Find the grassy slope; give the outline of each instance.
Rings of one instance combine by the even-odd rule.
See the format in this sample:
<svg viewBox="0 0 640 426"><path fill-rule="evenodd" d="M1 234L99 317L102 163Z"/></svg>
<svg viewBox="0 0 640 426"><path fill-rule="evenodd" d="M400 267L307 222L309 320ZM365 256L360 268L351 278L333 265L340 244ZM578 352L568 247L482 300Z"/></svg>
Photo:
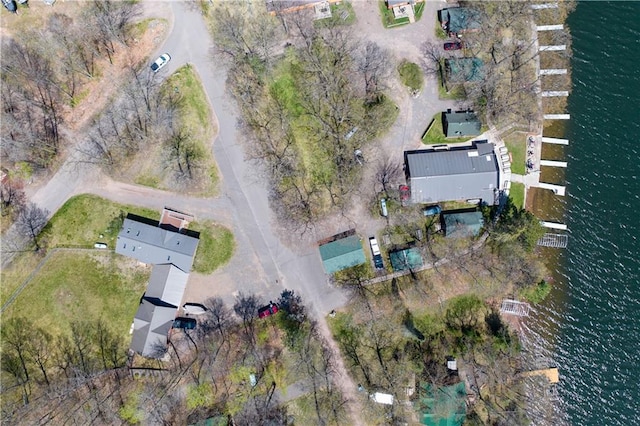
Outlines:
<svg viewBox="0 0 640 426"><path fill-rule="evenodd" d="M69 330L68 326L73 321L84 321L101 318L105 319L119 335L128 336L129 327L150 274L150 268L131 266L134 262L123 262L120 256L107 252L96 253L71 251L54 253L43 268L4 313L6 318L19 315L26 316L55 335Z"/></svg>
<svg viewBox="0 0 640 426"><path fill-rule="evenodd" d="M121 220L128 212L158 220L161 214L156 211L133 206L117 204L93 195L79 195L69 200L54 216L44 230L42 235L49 248L62 247L91 248L96 241L106 242L112 250L121 226ZM58 254L54 254L15 301L13 306L18 306L30 297L26 295L27 290L37 287L43 276L47 277L45 286L64 289L72 282L80 288L86 288L85 282L102 276L117 277L118 273L112 266L108 273L91 266L91 261L84 262L85 266L77 265L75 257L86 259L85 254L73 254L58 258ZM210 273L228 261L233 253L235 246L233 235L228 229L210 222L192 223L191 229L201 232L201 239L194 263L194 270L204 273ZM25 252L7 268L2 269L0 277L2 281L2 299L3 303L27 278L42 258L32 252ZM122 298L130 298L127 293L114 298L117 304L127 302ZM75 270L73 279L69 279L63 272L71 269ZM93 252L105 256L109 253L100 249ZM94 311L95 307L86 305L85 309ZM114 255L116 261L124 258ZM113 278L107 278L103 282L108 282Z"/></svg>
<svg viewBox="0 0 640 426"><path fill-rule="evenodd" d="M524 184L515 182L511 182L511 188L509 192L509 196L512 200L514 205L518 206L520 208L524 208L524 195L525 191Z"/></svg>
<svg viewBox="0 0 640 426"><path fill-rule="evenodd" d="M525 174L526 156L526 143L527 133L517 131L511 133L507 136L504 139L506 146L511 154L512 158L511 169L513 173L523 175Z"/></svg>

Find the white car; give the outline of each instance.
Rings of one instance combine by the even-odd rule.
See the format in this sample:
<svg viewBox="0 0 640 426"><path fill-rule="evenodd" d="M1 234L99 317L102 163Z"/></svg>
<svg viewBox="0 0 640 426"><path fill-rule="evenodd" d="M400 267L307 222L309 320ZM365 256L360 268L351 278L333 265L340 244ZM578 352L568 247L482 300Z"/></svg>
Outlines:
<svg viewBox="0 0 640 426"><path fill-rule="evenodd" d="M201 304L195 303L186 303L183 305L183 309L186 315L199 315L204 314L207 310L207 308Z"/></svg>
<svg viewBox="0 0 640 426"><path fill-rule="evenodd" d="M159 71L161 69L171 60L171 56L167 53L163 53L159 58L157 58L155 62L151 64L151 69L154 73Z"/></svg>

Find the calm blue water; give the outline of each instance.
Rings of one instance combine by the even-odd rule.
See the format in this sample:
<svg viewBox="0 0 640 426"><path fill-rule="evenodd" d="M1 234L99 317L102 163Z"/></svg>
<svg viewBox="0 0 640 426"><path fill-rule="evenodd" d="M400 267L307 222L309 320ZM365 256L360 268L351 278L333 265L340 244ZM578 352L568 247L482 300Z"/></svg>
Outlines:
<svg viewBox="0 0 640 426"><path fill-rule="evenodd" d="M569 101L570 124L567 129L570 145L566 151L569 164L566 175L568 191L566 221L570 231L570 245L563 254L553 298L542 309L542 318L535 327L542 334L554 334L549 354L561 371L560 393L562 412L556 424L589 425L640 425L640 2L581 2L568 21L573 41L572 77L574 86Z"/></svg>

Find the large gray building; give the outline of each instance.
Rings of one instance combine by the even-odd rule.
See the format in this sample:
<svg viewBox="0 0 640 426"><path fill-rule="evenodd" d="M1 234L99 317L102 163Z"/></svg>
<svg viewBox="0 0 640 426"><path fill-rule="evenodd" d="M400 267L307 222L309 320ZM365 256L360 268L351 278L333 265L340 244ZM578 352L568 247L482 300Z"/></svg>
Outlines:
<svg viewBox="0 0 640 426"><path fill-rule="evenodd" d="M171 220L162 223L138 216L129 214L124 221L116 243L116 253L137 259L142 262L154 265L145 294L141 299L139 307L135 315L131 350L144 356L156 358L162 356L166 347L168 333L172 326L184 293L199 241L199 234L182 228L177 228Z"/></svg>
<svg viewBox="0 0 640 426"><path fill-rule="evenodd" d="M452 147L444 150L438 149L429 149L413 151L405 151L405 172L411 191L411 200L415 203L434 203L446 201L458 201L479 200L490 205L497 204L498 176L498 164L493 144L486 141L475 141L472 146Z"/></svg>

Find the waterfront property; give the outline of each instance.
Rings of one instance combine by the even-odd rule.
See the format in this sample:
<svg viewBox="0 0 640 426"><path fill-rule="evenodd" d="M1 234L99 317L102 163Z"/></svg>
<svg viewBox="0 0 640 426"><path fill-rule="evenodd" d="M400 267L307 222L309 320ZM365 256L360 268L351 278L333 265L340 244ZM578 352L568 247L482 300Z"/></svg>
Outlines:
<svg viewBox="0 0 640 426"><path fill-rule="evenodd" d="M484 224L482 213L479 211L473 210L471 211L446 211L441 214L441 226L447 238L469 237L476 236L479 234Z"/></svg>
<svg viewBox="0 0 640 426"><path fill-rule="evenodd" d="M474 9L462 7L457 7L455 8L447 8L438 11L438 19L440 22L442 29L451 35L461 34L468 31L476 31L481 28L479 13Z"/></svg>
<svg viewBox="0 0 640 426"><path fill-rule="evenodd" d="M449 111L443 113L443 133L448 137L452 137L475 136L480 134L481 130L481 123L476 114L472 111L467 111L453 112Z"/></svg>
<svg viewBox="0 0 640 426"><path fill-rule="evenodd" d="M116 253L130 257L153 266L147 289L140 301L140 305L134 317L132 342L130 347L132 351L147 357L157 358L162 357L166 349L168 335L182 300L199 241L199 234L185 228L192 216L165 208L160 222L131 214L127 215L117 239Z"/></svg>
<svg viewBox="0 0 640 426"><path fill-rule="evenodd" d="M319 245L319 250L324 268L327 274L332 274L345 269L365 263L366 259L362 246L362 242L358 235L352 234L347 236L342 235L334 236L327 242Z"/></svg>
<svg viewBox="0 0 640 426"><path fill-rule="evenodd" d="M484 63L481 59L473 57L466 57L462 58L449 58L444 60L445 76L445 80L449 83L461 83L465 82L478 81L482 79L484 75L483 72L483 67Z"/></svg>
<svg viewBox="0 0 640 426"><path fill-rule="evenodd" d="M413 270L417 269L423 265L423 261L422 257L418 248L408 248L406 249L393 251L389 253L390 262L394 271Z"/></svg>
<svg viewBox="0 0 640 426"><path fill-rule="evenodd" d="M428 149L412 151L405 151L405 173L411 192L411 199L413 203L433 204L446 201L472 201L476 200L491 205L497 204L498 200L499 176L498 163L493 144L486 141L476 141L470 146L449 147L445 150L437 149Z"/></svg>

